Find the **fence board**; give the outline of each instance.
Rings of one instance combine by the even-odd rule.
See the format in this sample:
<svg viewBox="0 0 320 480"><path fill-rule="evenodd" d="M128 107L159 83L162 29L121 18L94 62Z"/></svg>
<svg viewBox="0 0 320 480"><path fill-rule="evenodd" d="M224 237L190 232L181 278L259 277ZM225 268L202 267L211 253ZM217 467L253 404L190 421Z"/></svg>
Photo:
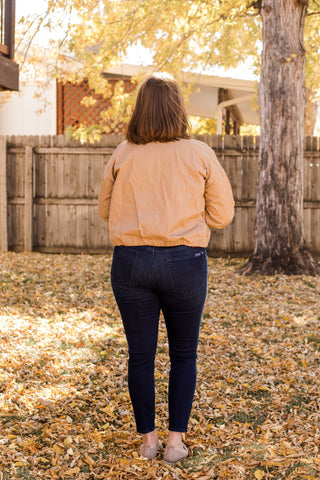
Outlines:
<svg viewBox="0 0 320 480"><path fill-rule="evenodd" d="M33 245L33 150L31 145L25 147L25 192L24 196L25 200L24 209L24 247L25 251L32 251Z"/></svg>
<svg viewBox="0 0 320 480"><path fill-rule="evenodd" d="M41 247L45 247L47 244L47 229L46 218L47 208L46 204L40 204L35 201L34 208L33 231L33 236L34 246L38 248Z"/></svg>
<svg viewBox="0 0 320 480"><path fill-rule="evenodd" d="M8 200L11 197L17 197L24 198L24 181L25 161L25 148L20 153L16 154L9 153L7 156L7 184Z"/></svg>
<svg viewBox="0 0 320 480"><path fill-rule="evenodd" d="M39 197L46 197L46 193L47 173L46 171L47 167L47 156L43 154L36 154L34 149L34 154L35 160L34 164L36 179L34 186L34 195L36 200Z"/></svg>
<svg viewBox="0 0 320 480"><path fill-rule="evenodd" d="M7 191L7 143L5 137L0 137L0 249L4 252L8 251L8 214Z"/></svg>
<svg viewBox="0 0 320 480"><path fill-rule="evenodd" d="M24 204L12 204L8 202L8 241L9 249L18 250L24 250Z"/></svg>
<svg viewBox="0 0 320 480"><path fill-rule="evenodd" d="M313 209L311 210L310 219L310 241L309 245L311 250L316 252L320 250L319 248L320 228L320 210L318 209Z"/></svg>

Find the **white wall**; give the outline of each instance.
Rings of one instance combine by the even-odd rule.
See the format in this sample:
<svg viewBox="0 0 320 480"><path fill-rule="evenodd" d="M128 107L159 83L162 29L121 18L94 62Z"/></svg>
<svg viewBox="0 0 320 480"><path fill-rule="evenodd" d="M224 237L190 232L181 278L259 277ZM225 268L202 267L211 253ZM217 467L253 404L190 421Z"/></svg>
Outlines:
<svg viewBox="0 0 320 480"><path fill-rule="evenodd" d="M38 87L31 85L22 86L20 92L14 92L8 101L0 106L0 135L56 135L56 83L54 80L49 86L44 93L46 97L48 104L43 112L39 114L36 111L43 108L43 100L38 98L34 98L34 94L38 92Z"/></svg>
<svg viewBox="0 0 320 480"><path fill-rule="evenodd" d="M189 115L198 116L208 118L215 118L217 110L218 100L218 87L203 86L199 87L199 93L194 93L190 95L188 104L187 105L187 111Z"/></svg>

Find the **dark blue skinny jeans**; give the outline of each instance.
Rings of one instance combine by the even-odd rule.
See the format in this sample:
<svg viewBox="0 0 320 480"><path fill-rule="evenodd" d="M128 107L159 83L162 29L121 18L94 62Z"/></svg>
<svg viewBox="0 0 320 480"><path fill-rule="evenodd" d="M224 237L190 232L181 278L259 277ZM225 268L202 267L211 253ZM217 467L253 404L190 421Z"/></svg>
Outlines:
<svg viewBox="0 0 320 480"><path fill-rule="evenodd" d="M164 316L168 337L170 360L171 364L168 395L169 411L169 431L186 432L190 415L196 383L196 364L199 330L207 289L207 262L206 249L199 247L182 246L171 247L132 246L116 246L114 252L111 273L112 288L121 314L129 349L128 374L128 384L138 433L147 433L155 430L155 403L154 364L157 345L159 317L161 309Z"/></svg>

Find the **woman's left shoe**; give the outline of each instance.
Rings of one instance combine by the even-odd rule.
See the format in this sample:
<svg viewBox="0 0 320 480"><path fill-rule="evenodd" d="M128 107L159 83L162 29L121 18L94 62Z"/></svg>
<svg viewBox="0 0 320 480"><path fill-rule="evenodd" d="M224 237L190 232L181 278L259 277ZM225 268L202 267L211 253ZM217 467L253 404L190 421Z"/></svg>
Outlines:
<svg viewBox="0 0 320 480"><path fill-rule="evenodd" d="M140 447L140 455L150 460L154 459L157 456L158 452L159 449L162 448L162 444L160 440L158 440L158 446L156 447L151 447L148 445L143 445L143 443Z"/></svg>

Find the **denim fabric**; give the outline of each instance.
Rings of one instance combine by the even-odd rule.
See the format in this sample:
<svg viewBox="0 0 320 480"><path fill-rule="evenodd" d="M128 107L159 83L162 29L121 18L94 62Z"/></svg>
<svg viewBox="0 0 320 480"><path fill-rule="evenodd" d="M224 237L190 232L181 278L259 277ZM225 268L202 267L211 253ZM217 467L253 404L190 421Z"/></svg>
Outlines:
<svg viewBox="0 0 320 480"><path fill-rule="evenodd" d="M111 273L112 288L121 314L129 349L128 374L128 384L138 433L147 433L155 429L155 405L154 364L157 345L159 317L161 309L164 316L167 330L171 365L169 381L169 430L173 431L186 432L190 415L196 383L196 368L197 348L200 324L207 290L207 258L205 248L184 246L164 247L140 246L135 247L125 246L116 246L114 252Z"/></svg>

